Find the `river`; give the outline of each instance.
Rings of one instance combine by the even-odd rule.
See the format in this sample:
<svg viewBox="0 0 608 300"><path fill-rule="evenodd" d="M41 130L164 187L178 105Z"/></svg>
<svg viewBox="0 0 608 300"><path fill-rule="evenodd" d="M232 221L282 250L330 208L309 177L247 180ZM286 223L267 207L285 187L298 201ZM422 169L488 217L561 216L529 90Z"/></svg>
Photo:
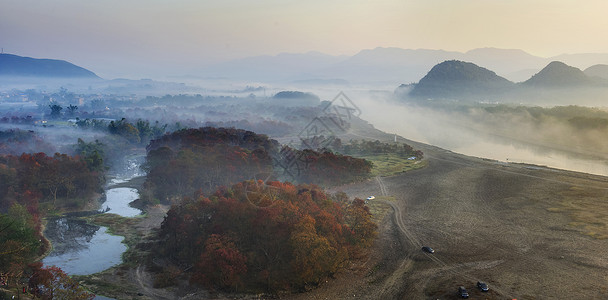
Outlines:
<svg viewBox="0 0 608 300"><path fill-rule="evenodd" d="M103 271L122 262L121 256L128 248L122 243L123 237L109 234L107 227L89 224L76 217L64 216L59 218L49 219L45 231L45 236L51 241L53 248L49 255L43 259L43 265L56 265L69 275L88 275ZM105 213L113 213L125 217L134 217L142 213L139 209L132 208L128 204L140 196L135 188L116 187L117 184L123 184L134 178L142 175L139 170L139 166L142 160L142 156L134 156L128 159L123 169L115 172L105 191L105 199L100 208Z"/></svg>

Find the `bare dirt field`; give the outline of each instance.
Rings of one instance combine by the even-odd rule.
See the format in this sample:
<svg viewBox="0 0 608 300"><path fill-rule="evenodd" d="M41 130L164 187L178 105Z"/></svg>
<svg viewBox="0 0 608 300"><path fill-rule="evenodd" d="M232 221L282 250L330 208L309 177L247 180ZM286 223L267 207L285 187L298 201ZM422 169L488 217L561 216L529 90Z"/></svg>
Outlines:
<svg viewBox="0 0 608 300"><path fill-rule="evenodd" d="M608 241L606 237L608 178L604 177L518 164L508 164L463 156L430 146L407 142L424 151L428 164L426 168L388 177L379 177L361 184L355 184L338 188L353 197L365 198L370 195L384 196L370 206L374 207L391 206L380 226L380 234L370 259L310 293L289 297L296 299L458 299L457 286L466 286L471 299L608 299ZM483 293L475 287L477 280L488 282L490 292ZM435 254L426 254L420 250L423 245L435 248Z"/></svg>

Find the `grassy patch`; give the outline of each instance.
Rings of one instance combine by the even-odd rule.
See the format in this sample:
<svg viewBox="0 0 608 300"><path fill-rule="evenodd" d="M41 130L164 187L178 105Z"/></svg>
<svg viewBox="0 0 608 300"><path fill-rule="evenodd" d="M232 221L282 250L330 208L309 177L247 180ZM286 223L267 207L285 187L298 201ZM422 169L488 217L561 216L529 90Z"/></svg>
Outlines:
<svg viewBox="0 0 608 300"><path fill-rule="evenodd" d="M390 154L367 155L363 156L363 155L356 157L365 159L373 163L372 176L389 176L396 175L400 173L425 167L427 164L427 160L408 160L409 157L402 156L397 154L393 154L389 153Z"/></svg>
<svg viewBox="0 0 608 300"><path fill-rule="evenodd" d="M98 294L119 299L124 299L125 294L133 294L130 296L136 296L137 286L117 274L118 266L94 275L80 275L72 276L80 285L96 294Z"/></svg>

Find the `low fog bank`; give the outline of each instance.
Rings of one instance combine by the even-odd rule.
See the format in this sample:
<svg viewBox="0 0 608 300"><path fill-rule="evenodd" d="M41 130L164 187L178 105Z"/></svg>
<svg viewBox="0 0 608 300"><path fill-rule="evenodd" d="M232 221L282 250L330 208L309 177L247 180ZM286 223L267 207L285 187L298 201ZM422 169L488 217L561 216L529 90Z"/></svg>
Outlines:
<svg viewBox="0 0 608 300"><path fill-rule="evenodd" d="M536 96L523 95L519 98L503 102L412 99L394 91L394 87L382 85L326 85L296 84L272 85L255 82L235 82L210 80L205 82L191 82L182 86L208 85L198 93L160 93L161 89L140 87L119 89L114 93L97 93L62 87L48 91L33 89L3 91L0 103L1 131L17 128L36 132L37 137L49 145L43 152L54 151L70 153L68 148L80 137L86 142L100 141L112 145L125 144L125 152L129 146L115 134L109 134L108 125L113 121L136 126L139 121L147 121L149 126L167 132L185 128L196 128L206 126L239 128L269 135L274 138L296 137L342 90L361 113L360 117L381 130L463 154L511 162L523 162L598 174L608 175L608 139L608 111L604 108L605 90L552 89L535 91ZM297 91L314 95L305 99L276 97L283 91ZM145 147L149 136L130 143L137 143L137 147ZM59 105L63 108L53 116L52 105ZM77 121L90 120L82 126ZM23 149L34 149L33 145Z"/></svg>
<svg viewBox="0 0 608 300"><path fill-rule="evenodd" d="M506 162L527 163L602 175L608 175L608 126L608 109L577 106L563 106L547 107L494 104L478 104L452 102L432 103L423 103L411 102L395 96L389 91L377 92L351 90L347 93L362 111L361 117L383 131L396 134L412 140L425 143L463 154Z"/></svg>
<svg viewBox="0 0 608 300"><path fill-rule="evenodd" d="M64 88L74 93L89 93L125 95L159 95L185 93L197 93L204 92L205 89L199 86L177 81L161 81L149 79L127 79L123 78L111 79L94 78L92 79L70 78L30 77L0 76L0 92L8 92L14 90L35 90L39 92L50 92Z"/></svg>

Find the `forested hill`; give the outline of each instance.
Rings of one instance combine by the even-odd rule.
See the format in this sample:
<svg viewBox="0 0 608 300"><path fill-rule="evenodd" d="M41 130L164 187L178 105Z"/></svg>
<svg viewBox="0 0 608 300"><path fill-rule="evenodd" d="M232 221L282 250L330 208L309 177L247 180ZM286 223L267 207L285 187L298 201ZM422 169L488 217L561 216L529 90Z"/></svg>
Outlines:
<svg viewBox="0 0 608 300"><path fill-rule="evenodd" d="M188 129L180 130L150 142L149 146L147 147L148 151L155 150L161 147L170 147L174 149L196 146L202 146L220 144L231 146L236 146L253 151L257 149L262 149L268 152L274 152L278 151L279 146L278 142L269 138L265 135L257 134L251 131L239 129L228 128L203 127L198 129Z"/></svg>
<svg viewBox="0 0 608 300"><path fill-rule="evenodd" d="M523 83L524 85L542 87L553 87L576 86L592 85L592 84L596 83L593 79L587 76L584 72L577 68L570 66L558 61L554 61L549 64L539 72Z"/></svg>
<svg viewBox="0 0 608 300"><path fill-rule="evenodd" d="M454 60L446 61L435 66L415 86L410 95L418 97L441 98L459 96L482 96L488 93L505 92L512 88L514 84L506 79L497 75L492 71L478 66L472 63Z"/></svg>
<svg viewBox="0 0 608 300"><path fill-rule="evenodd" d="M280 147L278 142L263 135L240 129L226 128L203 127L198 129L186 129L177 131L150 142L145 168L148 174L142 199L147 202L164 202L190 195L197 191L212 192L218 187L250 179L269 179L331 186L363 180L371 176L372 164L366 160L334 153L330 151L301 150L288 147Z"/></svg>
<svg viewBox="0 0 608 300"><path fill-rule="evenodd" d="M45 59L39 59L3 53L4 54L0 54L0 76L36 77L63 78L72 78L95 79L99 78L96 74L86 69L63 60Z"/></svg>
<svg viewBox="0 0 608 300"><path fill-rule="evenodd" d="M371 212L361 199L351 200L344 194L328 195L319 186L309 184L334 185L370 178L372 164L368 161L327 151L299 150L284 146L280 150L277 142L263 135L241 129L204 127L197 129L184 129L150 142L146 165L148 173L142 194L143 201L150 203L161 202L173 204L157 234L150 259L162 263L154 265L156 287L172 286L183 280L215 290L277 293L287 291L300 291L310 284L315 285L348 265L350 259L372 244L376 235L376 226L371 219ZM298 186L288 181L299 182Z"/></svg>
<svg viewBox="0 0 608 300"><path fill-rule="evenodd" d="M309 286L315 285L349 265L349 260L361 254L363 250L371 245L375 239L377 226L373 223L369 209L360 198L350 202L345 194L330 195L315 186L275 182L247 181L219 189L211 197L198 196L185 198L179 204L173 205L158 232L157 241L151 253L154 260L163 264L155 264L156 274L155 287L171 286L184 279L193 284L200 284L212 290L276 293L284 291L300 291Z"/></svg>

